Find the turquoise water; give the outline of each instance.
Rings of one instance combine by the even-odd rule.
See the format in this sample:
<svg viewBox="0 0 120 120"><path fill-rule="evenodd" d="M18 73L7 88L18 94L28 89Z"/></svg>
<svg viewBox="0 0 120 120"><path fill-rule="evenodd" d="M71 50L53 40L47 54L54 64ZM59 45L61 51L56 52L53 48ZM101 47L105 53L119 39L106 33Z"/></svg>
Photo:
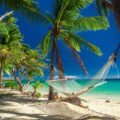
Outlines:
<svg viewBox="0 0 120 120"><path fill-rule="evenodd" d="M107 81L107 83L97 87L94 89L90 90L89 94L90 93L95 93L108 94L120 94L120 79L110 79L105 81ZM78 83L81 84L81 82Z"/></svg>
<svg viewBox="0 0 120 120"><path fill-rule="evenodd" d="M98 96L107 97L109 96L109 98L119 98L120 100L120 79L110 79L106 80L107 82L107 83L95 88L90 90L90 91L83 94L82 96L87 96L85 95L89 96L87 95L95 96L93 95L100 97ZM76 82L75 83L73 82L70 80L69 83L66 83L66 87L70 90L76 92L75 89L81 90L82 88L88 85L92 85L91 84L90 80L76 80ZM41 82L43 85L43 87L38 91L48 94L49 89L49 85L47 84L45 83L47 82ZM33 90L32 84L33 86L34 82L33 81L28 88L27 90ZM60 86L58 87L62 89L62 86L58 85ZM25 83L26 82L22 83L25 84ZM77 81L77 84L74 84L76 83Z"/></svg>
<svg viewBox="0 0 120 120"><path fill-rule="evenodd" d="M106 97L107 96L115 98L119 98L120 100L120 79L110 79L105 81L107 81L107 83L102 85L90 90L90 91L85 93L84 95L83 93L83 96L88 95L94 95ZM77 83L81 85L82 87L80 89L83 87L87 85L89 85L90 81L88 80L77 80ZM40 91L43 92L48 92L48 84L47 86L45 82L42 83L45 85ZM72 83L72 88L70 85L70 89L77 87L73 84Z"/></svg>

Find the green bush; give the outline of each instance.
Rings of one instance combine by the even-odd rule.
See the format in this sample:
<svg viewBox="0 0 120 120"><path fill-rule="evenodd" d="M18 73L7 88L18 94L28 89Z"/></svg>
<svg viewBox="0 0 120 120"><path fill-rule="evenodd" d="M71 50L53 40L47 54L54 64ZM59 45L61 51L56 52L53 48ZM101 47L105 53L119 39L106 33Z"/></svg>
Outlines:
<svg viewBox="0 0 120 120"><path fill-rule="evenodd" d="M19 88L17 84L15 83L17 82L12 81L8 81L5 83L5 87L7 88L16 89L14 90L19 90Z"/></svg>
<svg viewBox="0 0 120 120"><path fill-rule="evenodd" d="M40 98L41 97L41 93L37 92L39 93L36 93L35 97Z"/></svg>

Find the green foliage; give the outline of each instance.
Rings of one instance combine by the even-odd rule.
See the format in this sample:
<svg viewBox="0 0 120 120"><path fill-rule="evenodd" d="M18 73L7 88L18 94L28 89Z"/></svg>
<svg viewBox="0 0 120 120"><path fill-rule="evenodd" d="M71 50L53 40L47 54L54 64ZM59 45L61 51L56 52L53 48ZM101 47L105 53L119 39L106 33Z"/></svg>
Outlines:
<svg viewBox="0 0 120 120"><path fill-rule="evenodd" d="M39 90L43 85L39 82L41 81L37 81L32 84L32 85L35 91L36 89L36 91Z"/></svg>
<svg viewBox="0 0 120 120"><path fill-rule="evenodd" d="M20 56L20 62L19 60L20 63L16 64L16 66L19 70L19 66L21 63L21 67L22 65L26 71L27 74L26 75L27 78L31 78L37 75L42 76L44 76L43 69L41 69L47 67L47 64L44 63L41 57L37 51L38 50L34 50L29 47L25 45L23 45L22 50L22 51L24 55L24 56L22 59Z"/></svg>
<svg viewBox="0 0 120 120"><path fill-rule="evenodd" d="M102 0L96 0L96 6L98 13L102 16L108 16L109 10L105 5L104 5Z"/></svg>
<svg viewBox="0 0 120 120"><path fill-rule="evenodd" d="M43 60L37 50L31 49L27 44L23 44L22 41L23 37L20 31L18 26L15 24L16 20L13 16L14 15L9 15L1 21L0 26L0 63L4 64L3 65L2 71L10 75L13 75L16 80L17 77L20 81L22 77L26 77L29 80L33 79L35 75L44 76L43 69L44 68L47 66L43 61ZM11 87L16 89L13 83L7 83L7 86Z"/></svg>
<svg viewBox="0 0 120 120"><path fill-rule="evenodd" d="M0 6L4 5L7 9L10 9L16 11L20 13L27 18L29 18L27 19L34 22L34 21L38 22L36 21L40 22L42 21L43 22L48 22L48 19L41 14L39 9L38 6L38 2L37 4L36 0L0 0Z"/></svg>
<svg viewBox="0 0 120 120"><path fill-rule="evenodd" d="M45 57L47 55L51 46L51 38L52 34L51 36L52 32L53 31L49 31L45 37L42 41L39 46L41 48L42 52L44 55Z"/></svg>
<svg viewBox="0 0 120 120"><path fill-rule="evenodd" d="M91 43L89 42L88 42L79 36L69 32L67 34L63 34L63 37L65 42L68 46L72 46L72 48L73 48L77 51L79 52L80 50L80 46L86 46L88 48L94 53L99 56L103 55L102 54L101 50L97 47Z"/></svg>
<svg viewBox="0 0 120 120"><path fill-rule="evenodd" d="M99 56L103 55L102 54L101 50L96 46L77 35L77 33L82 32L91 31L102 30L106 30L109 26L108 20L107 20L105 16L104 16L85 17L81 15L81 9L83 9L90 5L93 1L94 0L56 0L55 3L53 13L54 14L46 14L46 16L50 18L52 22L50 22L52 27L48 32L40 44L40 48L46 57L51 49L51 46L55 46L52 48L56 48L53 41L54 40L57 46L57 40L63 40L64 43L71 49L72 49L72 53L75 49L75 53L73 54L77 54L77 59L78 57L80 62L81 61L78 53L76 53L81 51L81 46L84 46L88 48L94 53ZM79 63L83 65L80 66L84 67L83 69L85 69L85 66L84 66L83 62Z"/></svg>
<svg viewBox="0 0 120 120"><path fill-rule="evenodd" d="M7 16L0 24L0 63L2 59L3 62L3 60L7 62L12 60L13 56L15 56L15 53L19 51L19 49L21 46L21 42L23 37L22 36L21 31L20 33L19 28L15 23L15 21L16 21L14 17L10 15L11 16ZM12 19L13 19L15 20L11 20Z"/></svg>
<svg viewBox="0 0 120 120"><path fill-rule="evenodd" d="M90 31L94 31L104 29L106 30L109 26L108 22L106 18L107 17L96 16L98 17L81 17L77 19L74 20L64 21L62 23L64 29L72 32L81 32Z"/></svg>
<svg viewBox="0 0 120 120"><path fill-rule="evenodd" d="M72 0L61 0L63 1L59 0L57 1L59 1L58 4L58 9L57 7L58 13L58 17L57 15L58 20L65 20L66 17L68 19L66 20L73 19L80 16L80 10L86 7L91 3L94 1L92 0L78 0L80 1ZM67 17L68 16L70 17Z"/></svg>
<svg viewBox="0 0 120 120"><path fill-rule="evenodd" d="M41 97L41 93L37 92L35 96L35 97L40 98Z"/></svg>
<svg viewBox="0 0 120 120"><path fill-rule="evenodd" d="M13 80L9 81L11 80L6 81L5 79L5 87L7 88L16 89L14 90L19 90L19 88L16 82Z"/></svg>

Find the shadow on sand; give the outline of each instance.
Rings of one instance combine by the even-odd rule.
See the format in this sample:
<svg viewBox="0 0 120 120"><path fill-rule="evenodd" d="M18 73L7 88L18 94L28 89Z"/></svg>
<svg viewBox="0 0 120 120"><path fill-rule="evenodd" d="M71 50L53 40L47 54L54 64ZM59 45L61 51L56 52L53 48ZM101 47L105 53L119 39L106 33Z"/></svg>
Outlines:
<svg viewBox="0 0 120 120"><path fill-rule="evenodd" d="M31 120L35 120L33 119L38 120L73 120L71 118L63 116L56 115L50 116L49 115L47 116L40 114L33 114L19 113L17 112L4 110L0 110L0 113L5 113L12 114L16 116L18 116L14 118L15 117L9 118L2 118L4 119L0 118L0 120L29 120L27 119ZM110 117L101 117L88 115L84 115L86 116L83 116L78 119L75 120L117 120L117 119ZM21 116L29 117L25 119L26 118L19 118L19 117L23 117Z"/></svg>
<svg viewBox="0 0 120 120"><path fill-rule="evenodd" d="M18 97L20 98L16 97L13 96L8 98L4 97L0 100L0 114L10 114L14 116L14 117L9 118L5 117L6 118L0 118L0 120L74 120L69 117L56 115L52 115L36 114L20 113L16 111L8 109L1 109L10 104L6 102L8 101L15 102L27 104L28 103L39 103L42 101L35 99L34 99L23 97ZM119 119L115 118L108 116L101 117L97 116L87 115L83 115L79 118L75 120L117 120Z"/></svg>
<svg viewBox="0 0 120 120"><path fill-rule="evenodd" d="M107 116L101 117L97 116L85 115L76 120L118 120L118 119L113 117Z"/></svg>

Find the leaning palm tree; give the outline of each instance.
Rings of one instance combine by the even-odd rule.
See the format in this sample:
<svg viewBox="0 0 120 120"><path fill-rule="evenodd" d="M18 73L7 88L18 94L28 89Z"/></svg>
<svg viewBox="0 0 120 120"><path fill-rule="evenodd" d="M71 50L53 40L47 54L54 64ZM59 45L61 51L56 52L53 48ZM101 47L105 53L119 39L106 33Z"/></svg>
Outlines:
<svg viewBox="0 0 120 120"><path fill-rule="evenodd" d="M10 60L12 55L17 55L19 48L21 48L21 43L20 43L22 39L22 36L19 30L17 25L15 23L16 19L15 19L11 16L7 16L5 20L0 23L0 87L2 87L2 76L5 65L8 59Z"/></svg>
<svg viewBox="0 0 120 120"><path fill-rule="evenodd" d="M61 61L60 53L58 45L58 41L61 40L63 41L65 45L69 47L74 55L79 61L82 68L82 69L87 76L88 74L87 69L86 69L82 60L78 52L80 52L81 48L81 46L85 46L89 48L92 52L100 56L102 54L99 48L96 47L96 46L80 37L77 33L81 32L90 31L94 31L103 29L107 29L109 25L107 20L104 16L88 17L83 17L80 12L80 10L86 7L91 3L92 3L92 0L78 0L80 1L72 0L56 0L55 3L54 7L55 5L54 12L51 14L47 13L47 15L46 15L51 21L51 27L45 37L40 44L41 49L46 56L47 56L49 51L50 51L51 57L50 77L49 79L52 80L54 76L54 55L56 55L56 59L58 68L59 79L63 79L64 77L64 72L62 64L62 59ZM50 85L49 94L49 100L55 99L54 98L53 89Z"/></svg>
<svg viewBox="0 0 120 120"><path fill-rule="evenodd" d="M115 17L117 25L118 25L119 31L120 29L120 1L118 0L96 0L96 7L98 11L100 14L100 15L104 16L102 15L107 16L110 10L111 11L112 11Z"/></svg>
<svg viewBox="0 0 120 120"><path fill-rule="evenodd" d="M40 22L42 21L43 22L47 21L47 17L46 19L41 13L39 9L38 4L36 1L37 0L0 0L0 7L4 5L4 8L5 6L6 10L10 10L18 12L27 18L29 18L27 19L33 22L35 21L35 22L39 21L37 22L41 21ZM8 14L6 12L5 16L9 14L9 11Z"/></svg>
<svg viewBox="0 0 120 120"><path fill-rule="evenodd" d="M13 76L15 80L19 86L19 89L22 93L23 91L23 87L21 81L22 77L27 77L25 78L29 79L33 78L36 74L40 76L44 76L42 68L45 67L46 67L46 65L41 58L41 57L37 50L35 50L31 49L28 45L22 43L23 36L22 35L20 31L19 32L19 27L15 24L16 20L13 16L14 15L9 15L3 20L5 21L1 21L0 26L0 89L2 86L2 80L3 74L4 72ZM19 72L19 76L18 74Z"/></svg>

